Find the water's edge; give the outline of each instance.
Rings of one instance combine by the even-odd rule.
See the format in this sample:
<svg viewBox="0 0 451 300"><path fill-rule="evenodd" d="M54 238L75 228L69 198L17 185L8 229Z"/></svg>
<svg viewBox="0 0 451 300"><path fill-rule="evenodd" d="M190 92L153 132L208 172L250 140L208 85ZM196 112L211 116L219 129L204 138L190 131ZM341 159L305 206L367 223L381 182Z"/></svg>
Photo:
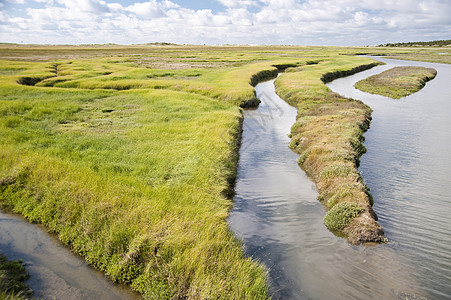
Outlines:
<svg viewBox="0 0 451 300"><path fill-rule="evenodd" d="M27 222L22 216L0 210L0 252L11 260L21 259L25 264L26 269L30 276L27 284L34 292L33 297L40 299L106 299L140 299L139 295L124 285L114 284L100 272L89 266L82 258L65 247L55 236L48 232L44 226Z"/></svg>

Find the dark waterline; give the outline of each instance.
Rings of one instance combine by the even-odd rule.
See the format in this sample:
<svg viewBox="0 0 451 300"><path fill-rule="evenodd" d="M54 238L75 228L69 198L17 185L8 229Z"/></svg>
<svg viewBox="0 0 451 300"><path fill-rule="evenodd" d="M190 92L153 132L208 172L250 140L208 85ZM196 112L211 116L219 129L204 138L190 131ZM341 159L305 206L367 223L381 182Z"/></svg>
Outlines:
<svg viewBox="0 0 451 300"><path fill-rule="evenodd" d="M46 232L37 225L28 223L21 216L0 212L0 252L13 260L22 259L26 265L27 270L31 276L27 283L33 289L35 298L40 299L84 300L93 299L113 300L126 299L140 299L139 295L122 285L116 285L106 279L102 273L91 268L79 257L75 255L66 248L54 237Z"/></svg>
<svg viewBox="0 0 451 300"><path fill-rule="evenodd" d="M446 235L451 221L446 219L449 214L442 215L443 220L432 221L434 230L427 232L425 227L414 228L413 224L432 222L430 217L421 216L421 211L404 213L387 197L383 202L373 183L382 182L391 193L407 193L394 183L401 181L406 174L392 175L386 182L380 178L386 175L384 165L379 165L380 174L367 181L371 188L376 202L375 208L391 242L373 247L353 246L329 232L322 221L326 209L316 200L317 192L314 185L297 165L297 156L288 148L290 128L295 121L296 111L274 93L273 81L258 84L256 91L262 102L257 110L245 112L242 144L236 188L235 205L229 220L230 227L243 240L247 254L262 262L268 267L272 296L282 299L399 299L446 298L450 293L450 287L446 285L450 280L450 235ZM401 153L402 149L391 147L375 149L382 154L388 152ZM423 194L450 195L438 186L436 192L420 189ZM438 208L428 210L444 209L449 211L450 203L443 198ZM365 159L369 156L370 152L362 160L362 172L367 175ZM423 272L421 264L426 264L431 273ZM405 246L404 239L410 240L409 246ZM401 165L410 165L405 161L400 161ZM373 70L368 71L378 73L383 70ZM437 182L426 178L422 181ZM431 216L441 216L437 212ZM444 124L445 128L451 129L448 125ZM366 142L366 147L373 147ZM400 219L396 224L393 219ZM416 256L422 251L424 255Z"/></svg>

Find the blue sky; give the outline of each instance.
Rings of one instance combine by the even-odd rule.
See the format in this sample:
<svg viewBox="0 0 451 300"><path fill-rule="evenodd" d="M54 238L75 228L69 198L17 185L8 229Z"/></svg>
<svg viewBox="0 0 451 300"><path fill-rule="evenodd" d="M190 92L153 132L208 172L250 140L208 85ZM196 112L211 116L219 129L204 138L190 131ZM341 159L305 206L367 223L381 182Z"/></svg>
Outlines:
<svg viewBox="0 0 451 300"><path fill-rule="evenodd" d="M214 0L210 1L166 0L0 0L0 42L25 43L67 44L104 43L133 44L155 42L169 42L187 44L286 44L309 45L375 45L389 42L424 41L440 39L451 39L451 0Z"/></svg>
<svg viewBox="0 0 451 300"><path fill-rule="evenodd" d="M180 6L189 8L197 10L202 9L210 9L214 12L217 12L225 9L225 6L218 1L208 1L204 0L200 1L180 0L172 2L179 4Z"/></svg>

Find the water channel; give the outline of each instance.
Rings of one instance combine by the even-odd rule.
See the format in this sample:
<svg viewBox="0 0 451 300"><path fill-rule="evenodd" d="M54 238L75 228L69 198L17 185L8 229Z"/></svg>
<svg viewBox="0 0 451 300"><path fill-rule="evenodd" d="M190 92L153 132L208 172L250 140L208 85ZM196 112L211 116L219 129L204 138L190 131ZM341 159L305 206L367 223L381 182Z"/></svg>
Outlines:
<svg viewBox="0 0 451 300"><path fill-rule="evenodd" d="M22 217L12 214L5 213L0 211L0 252L12 260L22 259L25 264L27 270L30 274L30 278L27 282L28 286L35 292L33 296L37 299L92 300L103 300L140 299L140 296L124 286L112 284L101 272L89 267L82 258L75 255L68 249L55 237L47 233L42 226L28 223Z"/></svg>
<svg viewBox="0 0 451 300"><path fill-rule="evenodd" d="M451 173L451 92L450 88L451 66L445 65L380 59L388 64L330 83L329 87L340 94L364 101L374 109L371 129L367 132L365 145L369 151L362 157L360 170L375 199L374 208L390 242L373 247L354 246L335 236L326 229L322 221L326 209L316 200L317 190L296 163L298 156L288 149L290 127L295 122L296 110L275 95L273 80L256 86L257 96L263 101L258 109L245 112L243 138L239 166L234 209L229 219L230 226L243 241L247 254L261 261L268 267L272 296L282 299L449 299L451 292L451 235L448 230L451 226L451 185L449 180ZM428 83L423 90L404 99L396 100L355 91L353 84L357 81L390 68L396 65L418 65L434 67L438 72L437 78Z"/></svg>

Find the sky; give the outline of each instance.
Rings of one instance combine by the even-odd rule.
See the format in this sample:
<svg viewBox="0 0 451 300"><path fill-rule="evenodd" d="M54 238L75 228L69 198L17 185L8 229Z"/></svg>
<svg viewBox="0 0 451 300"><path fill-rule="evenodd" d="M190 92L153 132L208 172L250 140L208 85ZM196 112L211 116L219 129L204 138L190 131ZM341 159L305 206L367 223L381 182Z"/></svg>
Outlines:
<svg viewBox="0 0 451 300"><path fill-rule="evenodd" d="M210 0L143 0L139 1L123 0L0 0L0 42L33 44L136 44L158 42L167 42L181 44L225 44L306 45L375 45L394 42L425 41L444 39L451 39L451 0Z"/></svg>

